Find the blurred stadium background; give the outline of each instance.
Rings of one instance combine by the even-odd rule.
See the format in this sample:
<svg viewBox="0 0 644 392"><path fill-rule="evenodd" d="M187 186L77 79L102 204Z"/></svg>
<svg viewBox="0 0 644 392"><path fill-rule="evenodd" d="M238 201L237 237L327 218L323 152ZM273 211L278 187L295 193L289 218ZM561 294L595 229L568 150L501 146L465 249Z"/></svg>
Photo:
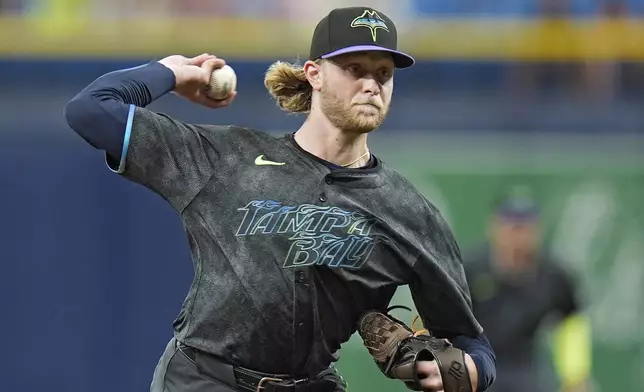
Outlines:
<svg viewBox="0 0 644 392"><path fill-rule="evenodd" d="M171 323L187 291L193 271L179 219L159 197L108 172L99 152L91 149L67 127L62 115L63 105L89 82L105 72L142 63L176 53L191 55L207 52L226 58L239 74L239 97L232 107L214 113L168 95L152 107L191 122L233 123L278 132L295 131L302 119L280 113L263 88L263 72L272 60L305 58L314 23L334 6L355 5L345 1L257 0L0 0L0 234L2 268L0 274L0 391L98 392L147 390L156 362L171 334ZM543 205L547 243L579 277L593 326L593 379L595 391L644 391L644 47L644 0L364 0L359 3L381 9L394 17L401 31L402 46L421 61L414 69L398 73L392 112L384 127L371 137L374 152L410 178L448 217L463 250L482 241L489 204L502 188L516 184L531 185ZM404 391L402 385L382 378L355 336L344 348L340 365L353 391ZM395 302L412 306L407 292L399 290ZM544 337L544 357L549 355Z"/></svg>

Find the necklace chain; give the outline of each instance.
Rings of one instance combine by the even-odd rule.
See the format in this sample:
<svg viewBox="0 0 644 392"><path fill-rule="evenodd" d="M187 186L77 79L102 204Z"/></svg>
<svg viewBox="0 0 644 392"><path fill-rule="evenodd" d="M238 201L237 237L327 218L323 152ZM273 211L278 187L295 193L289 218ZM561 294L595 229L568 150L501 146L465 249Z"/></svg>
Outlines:
<svg viewBox="0 0 644 392"><path fill-rule="evenodd" d="M359 157L353 161L349 163L340 166L345 167L346 167L350 166L354 164L362 159L370 153L369 149L367 148L366 152Z"/></svg>

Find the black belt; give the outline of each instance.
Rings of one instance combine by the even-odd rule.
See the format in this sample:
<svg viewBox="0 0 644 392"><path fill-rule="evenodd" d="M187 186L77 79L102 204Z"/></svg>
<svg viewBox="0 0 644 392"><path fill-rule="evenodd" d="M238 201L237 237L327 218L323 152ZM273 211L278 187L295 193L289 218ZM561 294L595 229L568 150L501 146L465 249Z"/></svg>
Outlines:
<svg viewBox="0 0 644 392"><path fill-rule="evenodd" d="M262 373L239 367L234 366L223 361L215 356L185 345L178 342L178 347L181 352L196 365L198 370L203 374L217 381L228 385L233 388L243 391L256 392L322 392L333 391L335 384L328 381L312 381L307 378L298 378L287 375L271 374Z"/></svg>

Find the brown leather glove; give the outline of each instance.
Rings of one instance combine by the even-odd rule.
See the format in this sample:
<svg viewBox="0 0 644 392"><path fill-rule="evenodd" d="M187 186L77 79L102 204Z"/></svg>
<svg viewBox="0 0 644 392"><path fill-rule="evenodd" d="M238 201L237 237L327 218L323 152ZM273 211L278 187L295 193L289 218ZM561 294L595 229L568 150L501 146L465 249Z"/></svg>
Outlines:
<svg viewBox="0 0 644 392"><path fill-rule="evenodd" d="M365 345L383 374L390 378L402 380L410 390L422 391L417 370L417 362L435 360L439 368L443 383L445 392L472 392L471 381L465 363L464 352L452 346L447 340L425 335L417 335L404 323L387 314L375 311L366 312L358 321L358 331Z"/></svg>

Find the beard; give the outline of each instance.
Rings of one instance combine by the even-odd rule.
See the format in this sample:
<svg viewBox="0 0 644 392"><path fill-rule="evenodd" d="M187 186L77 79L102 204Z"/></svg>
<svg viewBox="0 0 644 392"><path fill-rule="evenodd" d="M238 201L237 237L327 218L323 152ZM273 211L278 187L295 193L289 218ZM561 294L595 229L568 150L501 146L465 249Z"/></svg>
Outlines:
<svg viewBox="0 0 644 392"><path fill-rule="evenodd" d="M361 133L368 133L378 128L384 121L388 112L388 107L384 108L374 101L370 101L355 103L346 103L331 89L324 85L320 92L320 102L321 110L324 114L334 126L346 132Z"/></svg>

